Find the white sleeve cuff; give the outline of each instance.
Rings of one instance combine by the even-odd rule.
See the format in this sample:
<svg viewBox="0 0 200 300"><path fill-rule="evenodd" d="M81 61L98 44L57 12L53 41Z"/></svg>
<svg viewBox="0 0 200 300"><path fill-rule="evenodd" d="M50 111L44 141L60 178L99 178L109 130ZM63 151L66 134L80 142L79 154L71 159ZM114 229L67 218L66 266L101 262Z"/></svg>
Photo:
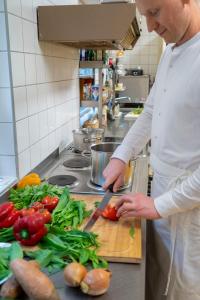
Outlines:
<svg viewBox="0 0 200 300"><path fill-rule="evenodd" d="M125 162L126 163L128 163L131 158L130 148L123 145L120 145L115 151L112 156L112 158L117 158Z"/></svg>
<svg viewBox="0 0 200 300"><path fill-rule="evenodd" d="M154 204L157 211L160 215L161 217L166 218L171 215L181 212L181 210L175 203L173 199L171 191L168 192L154 199Z"/></svg>

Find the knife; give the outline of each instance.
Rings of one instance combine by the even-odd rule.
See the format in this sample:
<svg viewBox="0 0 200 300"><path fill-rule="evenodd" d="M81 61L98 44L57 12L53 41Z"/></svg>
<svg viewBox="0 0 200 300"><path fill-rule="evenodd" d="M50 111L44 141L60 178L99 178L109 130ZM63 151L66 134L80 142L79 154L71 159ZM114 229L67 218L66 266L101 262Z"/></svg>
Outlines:
<svg viewBox="0 0 200 300"><path fill-rule="evenodd" d="M93 213L88 222L84 228L83 230L88 231L89 231L94 224L98 218L100 215L101 217L102 212L106 206L113 195L113 189L114 183L112 183L108 188L104 195L104 196L100 204L99 205Z"/></svg>

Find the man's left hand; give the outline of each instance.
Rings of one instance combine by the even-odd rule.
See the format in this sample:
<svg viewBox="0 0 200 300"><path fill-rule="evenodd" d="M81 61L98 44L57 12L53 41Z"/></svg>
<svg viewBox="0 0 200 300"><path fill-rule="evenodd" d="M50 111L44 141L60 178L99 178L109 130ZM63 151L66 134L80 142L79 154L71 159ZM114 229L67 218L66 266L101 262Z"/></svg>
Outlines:
<svg viewBox="0 0 200 300"><path fill-rule="evenodd" d="M129 217L139 217L149 219L157 219L161 218L154 205L154 201L153 198L145 196L144 194L138 193L130 193L120 197L116 204L117 214L118 217L128 218Z"/></svg>

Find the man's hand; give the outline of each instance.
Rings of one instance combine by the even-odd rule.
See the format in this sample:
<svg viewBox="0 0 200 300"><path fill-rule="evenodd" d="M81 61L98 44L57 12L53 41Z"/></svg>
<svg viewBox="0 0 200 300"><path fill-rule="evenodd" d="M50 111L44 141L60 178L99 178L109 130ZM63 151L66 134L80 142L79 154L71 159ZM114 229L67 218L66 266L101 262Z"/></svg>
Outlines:
<svg viewBox="0 0 200 300"><path fill-rule="evenodd" d="M144 194L138 193L130 193L125 195L121 196L116 204L117 214L118 217L128 218L129 217L139 217L149 219L157 219L161 218L154 205L154 200L150 197L145 196Z"/></svg>
<svg viewBox="0 0 200 300"><path fill-rule="evenodd" d="M106 167L103 172L103 175L105 179L105 182L103 186L104 190L107 190L110 184L114 183L113 190L115 192L117 192L118 188L124 184L124 177L126 166L125 162L124 162L121 160L116 158L112 158L109 163Z"/></svg>

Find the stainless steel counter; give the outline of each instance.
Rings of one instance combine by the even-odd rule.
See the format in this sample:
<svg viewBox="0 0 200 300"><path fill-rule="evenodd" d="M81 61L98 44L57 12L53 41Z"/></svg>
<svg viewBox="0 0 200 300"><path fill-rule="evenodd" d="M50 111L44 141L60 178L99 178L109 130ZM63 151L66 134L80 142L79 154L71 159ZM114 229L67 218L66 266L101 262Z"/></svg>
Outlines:
<svg viewBox="0 0 200 300"><path fill-rule="evenodd" d="M112 121L108 121L107 127L105 130L105 136L106 138L110 137L111 138L115 138L117 142L123 139L130 128L135 121L135 119L131 120L127 120L124 118L125 114L126 113L122 113L120 117L114 119L116 120Z"/></svg>
<svg viewBox="0 0 200 300"><path fill-rule="evenodd" d="M140 264L126 263L109 263L109 268L112 272L112 276L111 283L110 287L107 293L101 296L102 300L145 300L145 274L146 244L146 221L142 220L142 254L143 258ZM60 296L61 300L65 300L68 299L72 300L85 299L94 299L94 297L83 294L79 289L67 287L64 282L63 273L59 272L52 277ZM138 161L136 168L136 173L133 186L133 190L137 192L147 193L148 169L148 159L144 157L140 157Z"/></svg>

